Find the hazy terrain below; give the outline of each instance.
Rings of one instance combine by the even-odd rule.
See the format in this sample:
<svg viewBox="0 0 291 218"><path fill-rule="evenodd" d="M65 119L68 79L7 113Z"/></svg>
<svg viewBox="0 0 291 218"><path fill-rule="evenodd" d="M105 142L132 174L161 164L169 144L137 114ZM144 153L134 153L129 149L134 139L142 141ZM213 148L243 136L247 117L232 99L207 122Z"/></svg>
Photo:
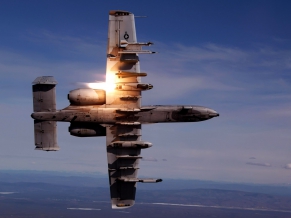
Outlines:
<svg viewBox="0 0 291 218"><path fill-rule="evenodd" d="M90 175L75 175L71 173L65 173L22 171L0 171L0 217L93 217L105 217L117 215L120 217L177 217L222 217L226 218L241 217L255 218L282 217L291 218L291 201L290 186L274 186L243 184L230 184L205 181L185 180L167 180L159 184L138 184L136 199L136 205L130 209L122 210L111 210L108 183L108 179L102 176Z"/></svg>

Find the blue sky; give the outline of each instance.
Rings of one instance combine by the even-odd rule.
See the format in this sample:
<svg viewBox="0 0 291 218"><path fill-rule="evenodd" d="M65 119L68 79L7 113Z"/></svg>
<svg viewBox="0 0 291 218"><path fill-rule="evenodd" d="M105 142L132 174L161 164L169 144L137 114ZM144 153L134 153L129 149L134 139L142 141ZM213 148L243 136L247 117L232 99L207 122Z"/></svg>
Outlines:
<svg viewBox="0 0 291 218"><path fill-rule="evenodd" d="M108 24L108 10L121 9L130 11L137 15L146 15L149 17L136 19L137 36L139 41L152 41L156 44L150 48L158 54L141 56L141 70L149 74L143 81L154 84L154 89L143 93L143 104L193 104L206 106L217 110L221 116L205 122L188 124L160 124L143 126L143 140L152 142L154 146L141 152L147 161L142 161L139 174L146 177L179 178L224 181L261 183L291 183L291 147L290 143L291 99L290 73L291 67L291 4L287 1L167 1L167 5L161 1L113 1L100 3L95 1L2 1L0 9L0 75L0 95L2 100L0 104L0 128L1 132L0 145L0 169L51 170L60 171L97 172L106 174L105 138L75 138L67 133L68 123L59 123L58 128L58 139L61 150L57 152L46 152L34 151L32 110L31 82L39 75L53 75L59 83L57 87L57 105L60 109L68 105L66 96L69 91L79 87L78 82L91 82L104 79L106 63L106 48Z"/></svg>

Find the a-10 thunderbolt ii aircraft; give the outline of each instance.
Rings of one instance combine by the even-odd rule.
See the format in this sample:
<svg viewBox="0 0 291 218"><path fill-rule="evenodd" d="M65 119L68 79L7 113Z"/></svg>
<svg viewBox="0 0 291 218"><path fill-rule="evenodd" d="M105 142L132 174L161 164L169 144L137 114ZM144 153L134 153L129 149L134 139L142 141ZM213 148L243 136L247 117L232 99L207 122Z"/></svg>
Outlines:
<svg viewBox="0 0 291 218"><path fill-rule="evenodd" d="M137 177L141 150L152 147L152 143L141 140L141 124L158 123L189 122L197 122L207 120L219 116L218 112L205 107L190 105L166 106L141 106L141 93L154 87L150 84L141 83L141 77L148 75L140 71L139 54L150 54L155 52L142 50L142 46L151 46L152 42L144 43L137 42L134 17L131 12L117 10L109 12L109 23L107 55L106 81L100 89L89 88L72 90L67 94L71 105L61 110L56 110L56 96L55 92L56 80L50 76L37 77L33 83L33 107L34 111L31 115L34 120L35 150L52 151L60 150L57 141L57 121L70 123L69 131L71 135L81 137L106 136L107 158L112 208L127 208L133 206L135 202L136 182L143 182L155 183L163 180L159 179L141 179Z"/></svg>

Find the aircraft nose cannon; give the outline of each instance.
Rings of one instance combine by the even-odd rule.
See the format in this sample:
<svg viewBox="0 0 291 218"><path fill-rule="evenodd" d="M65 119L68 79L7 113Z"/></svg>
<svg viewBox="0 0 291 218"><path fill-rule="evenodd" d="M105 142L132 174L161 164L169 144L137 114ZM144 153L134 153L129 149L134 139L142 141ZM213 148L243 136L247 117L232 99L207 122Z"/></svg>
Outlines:
<svg viewBox="0 0 291 218"><path fill-rule="evenodd" d="M209 118L210 116L211 118L214 117L218 117L219 115L219 113L212 109L208 109Z"/></svg>

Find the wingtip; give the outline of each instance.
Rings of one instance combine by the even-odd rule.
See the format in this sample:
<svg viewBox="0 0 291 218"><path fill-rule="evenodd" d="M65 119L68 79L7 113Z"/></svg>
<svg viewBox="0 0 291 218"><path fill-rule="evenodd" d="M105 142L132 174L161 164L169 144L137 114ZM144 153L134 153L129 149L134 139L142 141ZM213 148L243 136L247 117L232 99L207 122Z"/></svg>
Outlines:
<svg viewBox="0 0 291 218"><path fill-rule="evenodd" d="M109 15L120 16L125 16L131 14L132 14L132 13L128 11L118 10L110 10L109 13Z"/></svg>
<svg viewBox="0 0 291 218"><path fill-rule="evenodd" d="M120 201L116 199L112 199L111 201L112 205L112 209L126 209L132 207L135 203L135 201L133 200L122 200Z"/></svg>

